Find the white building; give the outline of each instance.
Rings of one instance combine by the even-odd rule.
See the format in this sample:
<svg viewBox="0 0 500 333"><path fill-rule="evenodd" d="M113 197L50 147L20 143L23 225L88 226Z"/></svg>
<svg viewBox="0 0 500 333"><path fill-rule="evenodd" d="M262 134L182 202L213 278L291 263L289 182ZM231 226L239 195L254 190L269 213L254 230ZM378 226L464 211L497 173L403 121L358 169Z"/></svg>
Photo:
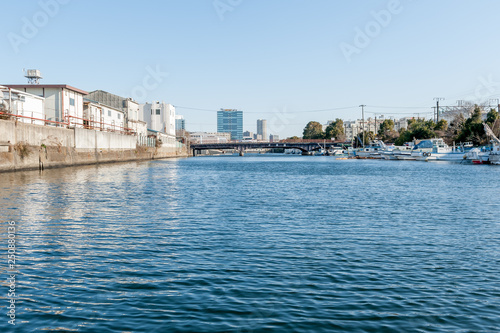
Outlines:
<svg viewBox="0 0 500 333"><path fill-rule="evenodd" d="M123 111L118 109L113 108L96 102L85 99L84 102L84 127L90 129L94 129L104 131L119 132L126 133L127 131L125 127L125 115Z"/></svg>
<svg viewBox="0 0 500 333"><path fill-rule="evenodd" d="M140 107L142 111L142 120L146 122L149 129L155 131L161 132L175 137L176 133L175 128L175 108L173 105L162 102L154 102L152 103L141 104Z"/></svg>
<svg viewBox="0 0 500 333"><path fill-rule="evenodd" d="M45 99L41 97L7 87L0 86L0 112L9 114L16 115L16 120L20 122L41 125L45 124L45 111L44 109Z"/></svg>
<svg viewBox="0 0 500 333"><path fill-rule="evenodd" d="M141 110L140 105L132 99L128 98L123 101L123 109L126 116L127 121L126 125L130 130L134 132L140 137L147 137L147 123L141 120L141 114L140 116Z"/></svg>
<svg viewBox="0 0 500 333"><path fill-rule="evenodd" d="M193 132L189 134L190 140L190 142L193 143L205 144L218 143L226 143L231 141L231 133L217 133L197 132Z"/></svg>
<svg viewBox="0 0 500 333"><path fill-rule="evenodd" d="M413 119L412 117L404 117L406 118L395 119L394 122L395 126L395 131L399 131L402 129L407 129L408 127L408 120Z"/></svg>
<svg viewBox="0 0 500 333"><path fill-rule="evenodd" d="M363 127L363 120L359 119L352 121L344 121L344 128L346 136L346 140L350 140L355 137L360 133L361 133L363 128L365 128L366 132L374 132L376 135L380 129L381 125L386 118L382 116L376 119L372 117L365 119ZM412 117L404 117L406 118L393 119L394 123L394 130L399 131L400 129L407 128L409 119L412 119Z"/></svg>
<svg viewBox="0 0 500 333"><path fill-rule="evenodd" d="M123 111L124 118L124 127L131 132L137 134L138 138L147 138L147 124L141 120L142 116L141 114L142 110L137 102L130 98L126 98L101 90L97 90L89 93L86 97L89 100L110 107L115 110L119 110Z"/></svg>
<svg viewBox="0 0 500 333"><path fill-rule="evenodd" d="M87 95L87 92L67 85L57 84L46 85L44 84L17 84L15 85L5 85L8 87L42 97L45 99L44 109L46 118L49 122L46 124L59 125L68 125L72 127L83 127L83 97Z"/></svg>
<svg viewBox="0 0 500 333"><path fill-rule="evenodd" d="M258 119L257 122L257 135L259 135L261 136L261 140L266 140L268 136L267 135L267 120L265 119Z"/></svg>

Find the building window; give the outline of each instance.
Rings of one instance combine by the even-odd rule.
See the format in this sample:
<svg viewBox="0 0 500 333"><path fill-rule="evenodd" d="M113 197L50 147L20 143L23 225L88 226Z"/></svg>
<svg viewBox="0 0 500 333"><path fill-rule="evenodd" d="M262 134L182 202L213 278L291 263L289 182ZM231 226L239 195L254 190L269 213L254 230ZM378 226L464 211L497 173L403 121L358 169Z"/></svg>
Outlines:
<svg viewBox="0 0 500 333"><path fill-rule="evenodd" d="M121 119L121 116L118 112L117 117L119 119Z"/></svg>
<svg viewBox="0 0 500 333"><path fill-rule="evenodd" d="M108 110L108 116L111 117L111 110Z"/></svg>
<svg viewBox="0 0 500 333"><path fill-rule="evenodd" d="M74 98L70 98L69 100L70 102L70 106L75 106L75 99Z"/></svg>
<svg viewBox="0 0 500 333"><path fill-rule="evenodd" d="M156 115L160 115L161 113L161 109L156 109Z"/></svg>

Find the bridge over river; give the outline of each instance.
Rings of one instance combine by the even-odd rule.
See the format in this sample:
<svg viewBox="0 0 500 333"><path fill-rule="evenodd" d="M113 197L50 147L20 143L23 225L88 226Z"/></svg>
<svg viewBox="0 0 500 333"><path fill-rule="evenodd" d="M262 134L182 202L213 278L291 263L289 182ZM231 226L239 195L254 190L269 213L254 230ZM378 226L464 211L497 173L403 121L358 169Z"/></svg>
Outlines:
<svg viewBox="0 0 500 333"><path fill-rule="evenodd" d="M318 140L314 140L308 141L302 140L300 141L264 142L238 142L216 143L209 143L191 144L190 147L193 152L193 156L202 151L203 150L238 150L242 156L246 150L251 149L296 149L301 150L303 155L308 155L315 151L322 149L322 148L327 150L334 147L341 147L343 142L337 142L329 140L328 141Z"/></svg>

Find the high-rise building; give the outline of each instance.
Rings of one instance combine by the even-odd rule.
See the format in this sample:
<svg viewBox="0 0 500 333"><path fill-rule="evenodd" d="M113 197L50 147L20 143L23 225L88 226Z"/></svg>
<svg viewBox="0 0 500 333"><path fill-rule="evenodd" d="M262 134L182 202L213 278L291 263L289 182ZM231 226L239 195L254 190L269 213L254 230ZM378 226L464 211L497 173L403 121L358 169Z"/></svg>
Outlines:
<svg viewBox="0 0 500 333"><path fill-rule="evenodd" d="M175 118L175 127L176 131L184 131L186 129L185 126L185 120L183 116L181 115L176 115Z"/></svg>
<svg viewBox="0 0 500 333"><path fill-rule="evenodd" d="M217 132L222 132L231 133L231 140L243 140L243 111L239 111L235 109L222 109L217 112Z"/></svg>
<svg viewBox="0 0 500 333"><path fill-rule="evenodd" d="M258 119L257 122L257 134L260 135L261 135L262 139L265 140L267 139L267 120L263 119Z"/></svg>

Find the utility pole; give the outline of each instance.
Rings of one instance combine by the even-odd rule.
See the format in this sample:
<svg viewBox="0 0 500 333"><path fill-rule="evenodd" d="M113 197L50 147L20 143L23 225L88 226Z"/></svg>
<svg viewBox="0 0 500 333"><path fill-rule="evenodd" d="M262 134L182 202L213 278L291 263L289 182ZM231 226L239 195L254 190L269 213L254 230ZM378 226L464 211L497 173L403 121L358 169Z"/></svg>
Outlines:
<svg viewBox="0 0 500 333"><path fill-rule="evenodd" d="M365 146L365 130L364 126L365 128L364 113L364 107L367 105L360 105L360 106L362 109L362 127L363 133L363 137L362 141L363 139L362 145L364 149Z"/></svg>
<svg viewBox="0 0 500 333"><path fill-rule="evenodd" d="M440 118L439 120L439 102L440 100L444 100L444 98L438 97L434 98L435 101L436 99L436 115L437 113L436 119L436 123L439 122Z"/></svg>
<svg viewBox="0 0 500 333"><path fill-rule="evenodd" d="M374 131L375 137L377 134L377 115L376 113L374 118L375 120L375 126Z"/></svg>

